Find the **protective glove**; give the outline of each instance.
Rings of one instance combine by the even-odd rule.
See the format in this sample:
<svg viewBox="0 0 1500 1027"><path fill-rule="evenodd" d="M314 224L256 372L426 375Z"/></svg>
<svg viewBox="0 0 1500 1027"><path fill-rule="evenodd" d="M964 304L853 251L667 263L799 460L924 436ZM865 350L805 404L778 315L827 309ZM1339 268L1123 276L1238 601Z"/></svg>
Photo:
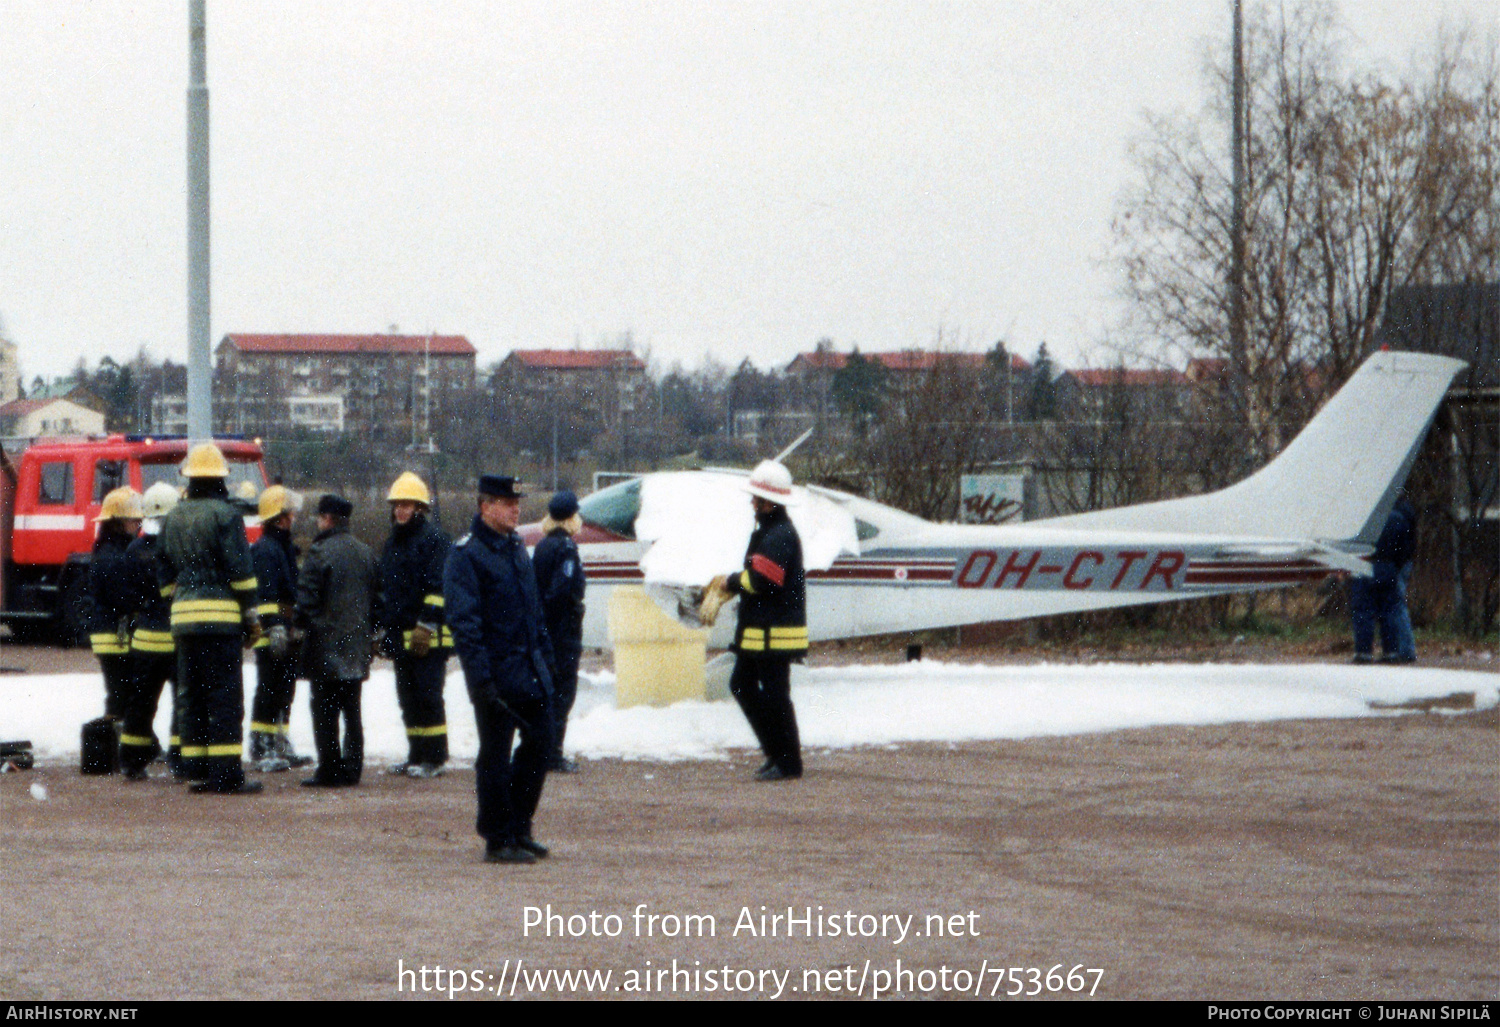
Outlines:
<svg viewBox="0 0 1500 1027"><path fill-rule="evenodd" d="M266 631L266 636L269 652L275 659L284 659L290 651L290 637L285 625L278 624Z"/></svg>
<svg viewBox="0 0 1500 1027"><path fill-rule="evenodd" d="M698 611L704 596L704 589L699 587L684 587L672 590L675 600L676 617L680 623L687 627L696 627L701 626L698 615Z"/></svg>
<svg viewBox="0 0 1500 1027"><path fill-rule="evenodd" d="M116 640L122 646L128 646L130 641L130 618L127 616L122 616L117 620L116 631Z"/></svg>
<svg viewBox="0 0 1500 1027"><path fill-rule="evenodd" d="M430 651L434 633L430 627L419 624L412 629L408 648L412 655L419 657L425 657Z"/></svg>
<svg viewBox="0 0 1500 1027"><path fill-rule="evenodd" d="M698 611L699 620L705 626L712 626L716 620L721 608L733 595L727 584L727 576L719 575L712 579L705 589Z"/></svg>
<svg viewBox="0 0 1500 1027"><path fill-rule="evenodd" d="M253 615L245 618L243 623L244 649L251 649L261 639L263 634L261 625L258 618Z"/></svg>

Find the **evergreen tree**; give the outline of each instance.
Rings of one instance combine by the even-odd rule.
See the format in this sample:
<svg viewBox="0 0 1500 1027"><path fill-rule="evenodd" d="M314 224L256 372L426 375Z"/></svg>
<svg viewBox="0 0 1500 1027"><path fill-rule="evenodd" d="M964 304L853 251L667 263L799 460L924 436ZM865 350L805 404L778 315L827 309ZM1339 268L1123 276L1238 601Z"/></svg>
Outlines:
<svg viewBox="0 0 1500 1027"><path fill-rule="evenodd" d="M865 358L855 346L843 367L834 372L830 382L830 395L836 407L855 427L859 434L863 435L884 404L887 384L885 367L877 361Z"/></svg>
<svg viewBox="0 0 1500 1027"><path fill-rule="evenodd" d="M1053 420L1057 417L1056 370L1044 341L1039 347L1037 354L1033 363L1032 378L1028 407L1031 420Z"/></svg>

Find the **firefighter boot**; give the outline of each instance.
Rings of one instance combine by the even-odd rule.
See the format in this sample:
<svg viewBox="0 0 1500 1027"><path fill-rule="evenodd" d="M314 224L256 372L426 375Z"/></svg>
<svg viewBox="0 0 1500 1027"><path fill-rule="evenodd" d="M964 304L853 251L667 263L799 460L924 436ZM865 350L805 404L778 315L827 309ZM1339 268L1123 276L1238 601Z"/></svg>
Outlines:
<svg viewBox="0 0 1500 1027"><path fill-rule="evenodd" d="M298 754L294 750L283 725L282 732L276 736L276 752L279 757L287 762L288 766L292 768L302 768L312 765L315 761L312 757Z"/></svg>
<svg viewBox="0 0 1500 1027"><path fill-rule="evenodd" d="M257 770L263 773L281 772L289 769L291 765L278 751L279 734L253 729L250 734L250 760Z"/></svg>

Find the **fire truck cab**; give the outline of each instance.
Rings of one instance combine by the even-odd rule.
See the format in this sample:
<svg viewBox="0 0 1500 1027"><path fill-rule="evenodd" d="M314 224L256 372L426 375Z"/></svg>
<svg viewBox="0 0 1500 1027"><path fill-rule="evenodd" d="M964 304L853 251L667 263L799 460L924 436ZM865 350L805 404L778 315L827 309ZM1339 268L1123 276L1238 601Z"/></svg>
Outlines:
<svg viewBox="0 0 1500 1027"><path fill-rule="evenodd" d="M0 446L0 619L18 640L52 639L70 645L78 640L88 608L87 568L96 533L95 521L105 495L126 484L141 492L155 483L186 484L178 470L190 444L182 438L113 435L93 438L40 438L29 441L16 463ZM216 440L229 465L229 496L253 499L266 486L261 447L257 442L225 438ZM247 530L254 538L259 528L247 510Z"/></svg>

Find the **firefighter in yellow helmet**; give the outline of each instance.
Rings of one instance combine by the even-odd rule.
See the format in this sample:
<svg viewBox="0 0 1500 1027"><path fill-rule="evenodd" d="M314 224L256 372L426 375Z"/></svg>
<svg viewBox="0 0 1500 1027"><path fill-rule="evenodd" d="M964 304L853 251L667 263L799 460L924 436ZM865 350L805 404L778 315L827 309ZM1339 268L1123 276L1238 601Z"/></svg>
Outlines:
<svg viewBox="0 0 1500 1027"><path fill-rule="evenodd" d="M256 611L257 583L241 512L230 503L225 481L229 471L222 452L210 442L192 447L181 471L188 480L186 497L171 511L163 525L158 567L163 594L171 598L171 630L178 655L178 679L183 695L182 752L195 792L230 794L258 793L262 785L245 779L242 763L244 709L241 640L255 641L261 632Z"/></svg>
<svg viewBox="0 0 1500 1027"><path fill-rule="evenodd" d="M389 772L419 778L438 776L449 757L444 693L447 657L452 653L452 636L444 621L443 570L451 544L447 535L429 519L430 495L425 483L414 473L404 472L393 483L387 497L391 510L391 532L380 557L382 603L379 628L383 631L382 652L393 660L398 700L408 736L407 760L389 768Z"/></svg>
<svg viewBox="0 0 1500 1027"><path fill-rule="evenodd" d="M88 573L90 607L88 621L91 647L100 664L105 686L105 716L123 721L133 693L134 680L130 649L130 624L133 611L131 583L126 551L139 528L142 516L139 494L128 486L110 491L104 498L96 521L98 532L91 554Z"/></svg>
<svg viewBox="0 0 1500 1027"><path fill-rule="evenodd" d="M277 483L262 491L256 509L262 525L262 536L250 547L258 583L258 612L264 635L255 645L257 685L251 709L250 760L261 772L277 772L311 764L311 758L295 754L287 734L300 660L293 622L297 593L297 564L299 552L292 539L291 528L303 502L300 495Z"/></svg>
<svg viewBox="0 0 1500 1027"><path fill-rule="evenodd" d="M170 602L161 596L157 580L157 554L162 522L181 497L176 488L162 481L149 486L141 500L143 518L140 532L126 550L132 583L134 623L130 644L134 678L133 698L127 707L121 731L121 766L127 780L143 780L148 776L146 768L161 748L153 727L163 687L171 681L172 727L167 759L174 776L182 776L178 722L179 706L176 695L176 650L170 629Z"/></svg>

